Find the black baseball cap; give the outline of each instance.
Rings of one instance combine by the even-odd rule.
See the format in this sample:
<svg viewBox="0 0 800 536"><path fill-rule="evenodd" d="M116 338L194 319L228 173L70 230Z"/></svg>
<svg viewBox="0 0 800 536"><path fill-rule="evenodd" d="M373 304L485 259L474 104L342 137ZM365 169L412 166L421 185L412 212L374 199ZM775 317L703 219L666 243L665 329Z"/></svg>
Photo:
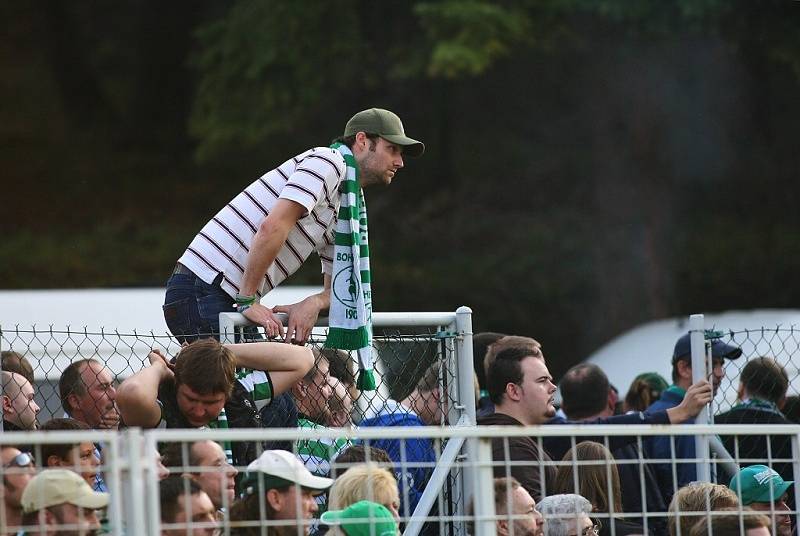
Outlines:
<svg viewBox="0 0 800 536"><path fill-rule="evenodd" d="M712 357L733 360L738 359L742 353L741 347L731 345L723 342L720 338L712 338L707 342L710 342L712 350ZM672 359L672 365L684 358L690 358L691 354L691 348L690 333L687 333L680 337L676 343Z"/></svg>

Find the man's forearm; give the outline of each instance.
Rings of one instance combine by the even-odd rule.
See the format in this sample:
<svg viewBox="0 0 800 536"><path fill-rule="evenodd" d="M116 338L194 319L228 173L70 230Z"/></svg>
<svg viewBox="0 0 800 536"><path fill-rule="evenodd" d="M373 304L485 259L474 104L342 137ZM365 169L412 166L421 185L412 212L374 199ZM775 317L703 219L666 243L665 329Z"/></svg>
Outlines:
<svg viewBox="0 0 800 536"><path fill-rule="evenodd" d="M267 371L271 372L292 371L299 369L307 365L306 370L313 364L313 357L309 349L301 346L295 346L282 343L263 342L259 343L243 343L226 345L236 356L237 366L250 369Z"/></svg>
<svg viewBox="0 0 800 536"><path fill-rule="evenodd" d="M248 256L240 290L241 295L253 295L261 286L261 282L267 269L274 262L288 235L288 231L273 227L261 227L254 237Z"/></svg>
<svg viewBox="0 0 800 536"><path fill-rule="evenodd" d="M171 376L166 366L151 365L130 378L122 382L117 392L116 401L121 415L128 426L156 426L158 418L159 410L157 402L159 385L165 380Z"/></svg>
<svg viewBox="0 0 800 536"><path fill-rule="evenodd" d="M169 377L169 373L164 366L151 365L128 379L122 382L118 391L124 393L126 389L136 390L139 394L149 400L156 400L158 396L158 390L162 381Z"/></svg>
<svg viewBox="0 0 800 536"><path fill-rule="evenodd" d="M329 309L330 305L330 288L327 288L319 293L311 296L315 301L317 306L320 311Z"/></svg>
<svg viewBox="0 0 800 536"><path fill-rule="evenodd" d="M691 418L692 416L687 409L679 405L680 406L673 407L666 410L669 420L671 424L679 424L683 423Z"/></svg>

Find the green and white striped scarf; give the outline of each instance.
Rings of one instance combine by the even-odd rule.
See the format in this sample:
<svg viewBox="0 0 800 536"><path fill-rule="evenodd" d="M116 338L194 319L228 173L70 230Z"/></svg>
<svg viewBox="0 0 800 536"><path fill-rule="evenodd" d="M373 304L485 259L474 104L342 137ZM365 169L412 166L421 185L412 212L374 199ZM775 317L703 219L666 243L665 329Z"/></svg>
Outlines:
<svg viewBox="0 0 800 536"><path fill-rule="evenodd" d="M361 390L374 390L376 386L371 352L372 330L371 318L372 308L366 204L359 180L359 171L351 150L345 144L335 143L330 147L343 155L347 167L345 176L340 186L340 206L337 220L329 317L329 327L325 347L357 351L360 371L356 386Z"/></svg>

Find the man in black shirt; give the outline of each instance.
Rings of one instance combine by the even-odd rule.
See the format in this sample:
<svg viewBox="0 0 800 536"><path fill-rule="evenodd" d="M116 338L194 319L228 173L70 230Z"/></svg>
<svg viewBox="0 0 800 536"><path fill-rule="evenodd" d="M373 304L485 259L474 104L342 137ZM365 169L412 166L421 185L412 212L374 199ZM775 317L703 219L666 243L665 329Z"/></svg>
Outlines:
<svg viewBox="0 0 800 536"><path fill-rule="evenodd" d="M738 390L739 403L730 410L716 416L714 422L718 424L792 424L781 412L789 384L787 373L782 366L769 356L750 359L742 370ZM751 435L721 436L723 444L731 455L742 460L740 466L744 467L755 464L764 464L775 470L786 480L793 480L792 459L790 436L770 436L768 449L767 437L756 432Z"/></svg>

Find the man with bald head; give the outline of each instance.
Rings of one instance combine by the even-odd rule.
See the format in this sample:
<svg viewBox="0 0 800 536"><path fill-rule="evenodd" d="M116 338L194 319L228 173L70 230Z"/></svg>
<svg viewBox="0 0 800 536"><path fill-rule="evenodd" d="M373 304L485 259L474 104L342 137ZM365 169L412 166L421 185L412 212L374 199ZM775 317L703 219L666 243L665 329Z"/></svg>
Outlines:
<svg viewBox="0 0 800 536"><path fill-rule="evenodd" d="M116 391L112 374L102 363L93 359L84 359L72 363L64 370L59 380L59 393L63 409L69 417L82 422L93 429L117 429L120 419L119 414L115 405Z"/></svg>
<svg viewBox="0 0 800 536"><path fill-rule="evenodd" d="M33 386L25 377L17 373L2 371L0 374L2 387L3 431L35 430L37 426L36 416L40 410L34 399L35 394Z"/></svg>

